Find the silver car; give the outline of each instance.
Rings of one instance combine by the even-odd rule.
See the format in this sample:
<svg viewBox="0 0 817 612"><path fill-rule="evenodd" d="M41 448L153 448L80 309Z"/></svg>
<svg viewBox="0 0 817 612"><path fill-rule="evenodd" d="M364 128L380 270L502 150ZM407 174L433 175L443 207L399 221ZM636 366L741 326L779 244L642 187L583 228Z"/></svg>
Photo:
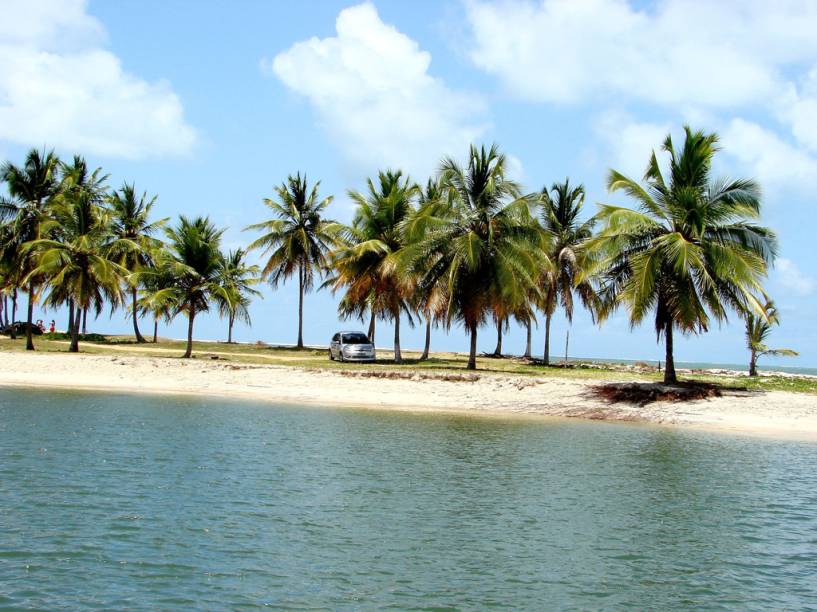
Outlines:
<svg viewBox="0 0 817 612"><path fill-rule="evenodd" d="M365 333L354 331L338 332L332 338L329 348L329 356L331 360L347 361L374 362L376 357L375 348Z"/></svg>

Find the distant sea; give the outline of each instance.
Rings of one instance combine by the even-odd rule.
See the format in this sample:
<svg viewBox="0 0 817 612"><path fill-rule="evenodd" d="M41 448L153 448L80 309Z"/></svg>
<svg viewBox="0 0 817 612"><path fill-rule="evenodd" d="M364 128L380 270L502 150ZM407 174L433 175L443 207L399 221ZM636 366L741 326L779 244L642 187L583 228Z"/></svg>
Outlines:
<svg viewBox="0 0 817 612"><path fill-rule="evenodd" d="M691 362L675 361L676 368L683 369L720 369L742 371L748 370L748 363L739 364L735 363ZM783 372L793 374L817 376L817 368L789 366L773 363L758 364L758 370L763 371ZM595 358L569 357L568 362L575 362L611 363L632 365L638 363L644 363L657 364L658 362L654 360L636 360ZM557 357L556 362L564 360Z"/></svg>

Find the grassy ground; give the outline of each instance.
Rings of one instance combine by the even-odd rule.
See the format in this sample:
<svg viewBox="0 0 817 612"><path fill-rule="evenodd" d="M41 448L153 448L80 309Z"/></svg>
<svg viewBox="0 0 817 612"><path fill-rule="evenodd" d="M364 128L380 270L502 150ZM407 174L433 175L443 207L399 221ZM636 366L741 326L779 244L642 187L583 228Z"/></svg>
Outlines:
<svg viewBox="0 0 817 612"><path fill-rule="evenodd" d="M290 347L273 346L262 344L228 344L221 342L196 341L194 345L194 358L204 360L216 359L236 362L364 372L392 370L427 372L431 371L464 373L468 355L456 353L432 353L432 357L424 362L419 360L419 352L403 351L404 364L395 365L392 352L378 349L378 362L373 364L343 363L328 360L327 349L306 348L301 350ZM477 374L485 373L627 382L637 380L661 381L661 373L650 367L635 368L617 364L571 363L569 368L557 364L549 367L519 358L495 358L483 356L477 360ZM110 355L121 354L151 357L180 358L185 348L185 342L161 339L158 343L136 344L131 336L93 336L80 342L80 349L82 353ZM695 382L709 382L725 387L762 391L779 390L817 394L817 378L803 377L764 376L756 378L706 374L681 374L684 380ZM45 334L34 339L39 352L67 352L69 343L65 334ZM0 335L0 352L22 351L26 348L24 338L13 341Z"/></svg>

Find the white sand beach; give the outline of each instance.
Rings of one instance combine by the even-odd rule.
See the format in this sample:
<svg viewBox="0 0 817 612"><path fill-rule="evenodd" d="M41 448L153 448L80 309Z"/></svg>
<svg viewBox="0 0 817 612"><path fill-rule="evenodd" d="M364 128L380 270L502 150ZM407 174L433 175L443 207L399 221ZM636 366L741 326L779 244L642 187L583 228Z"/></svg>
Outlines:
<svg viewBox="0 0 817 612"><path fill-rule="evenodd" d="M380 371L375 375L361 371L338 372L285 366L240 364L198 359L188 361L151 357L21 353L5 353L0 368L0 386L67 388L166 394L192 394L240 398L279 403L492 415L543 417L567 417L616 421L628 421L817 440L817 396L799 393L724 391L721 397L679 402L660 401L641 406L625 403L610 403L593 394L593 387L608 381L578 380L554 377L529 377L480 373L476 375L395 371L400 378L390 378L392 371Z"/></svg>

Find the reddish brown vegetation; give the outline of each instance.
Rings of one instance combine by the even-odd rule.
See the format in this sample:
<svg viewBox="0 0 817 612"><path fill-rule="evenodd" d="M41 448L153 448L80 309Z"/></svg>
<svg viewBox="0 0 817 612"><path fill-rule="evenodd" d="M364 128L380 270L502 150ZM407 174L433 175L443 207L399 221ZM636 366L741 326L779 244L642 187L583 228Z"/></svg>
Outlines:
<svg viewBox="0 0 817 612"><path fill-rule="evenodd" d="M597 398L603 399L610 403L627 403L642 406L661 401L688 401L705 399L722 396L723 386L709 383L687 382L674 385L666 385L658 383L617 383L592 386L592 393Z"/></svg>

